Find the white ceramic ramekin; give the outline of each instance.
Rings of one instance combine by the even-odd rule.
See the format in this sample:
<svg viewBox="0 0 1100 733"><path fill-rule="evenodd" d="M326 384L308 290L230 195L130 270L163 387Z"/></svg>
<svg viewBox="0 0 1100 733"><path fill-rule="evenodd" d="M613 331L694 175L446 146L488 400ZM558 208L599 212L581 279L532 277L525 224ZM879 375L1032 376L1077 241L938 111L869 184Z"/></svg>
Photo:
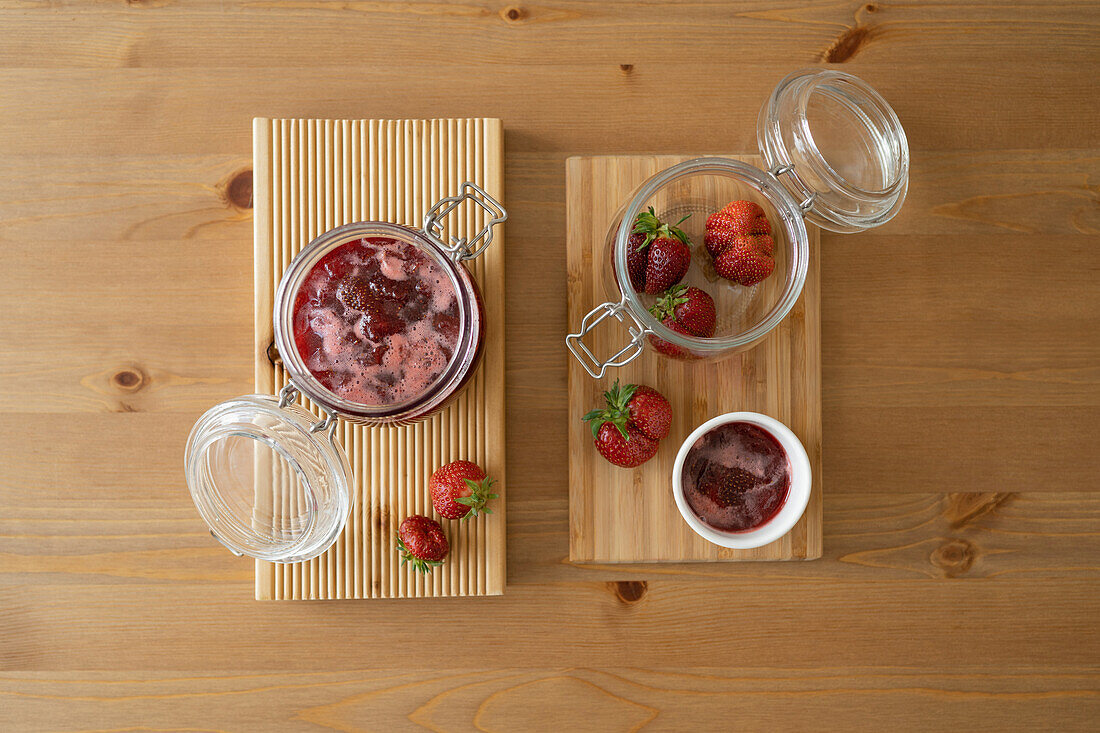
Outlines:
<svg viewBox="0 0 1100 733"><path fill-rule="evenodd" d="M720 546L737 549L751 549L771 543L786 534L800 519L808 503L812 480L810 463L804 446L791 430L780 422L763 414L751 412L731 412L707 420L688 436L679 449L672 473L672 490L678 508L686 523L701 537ZM734 422L744 422L756 425L767 431L777 439L787 455L791 470L791 483L787 497L781 509L772 519L756 528L740 532L721 531L707 525L691 509L683 493L681 474L686 457L692 446L705 434L719 425Z"/></svg>

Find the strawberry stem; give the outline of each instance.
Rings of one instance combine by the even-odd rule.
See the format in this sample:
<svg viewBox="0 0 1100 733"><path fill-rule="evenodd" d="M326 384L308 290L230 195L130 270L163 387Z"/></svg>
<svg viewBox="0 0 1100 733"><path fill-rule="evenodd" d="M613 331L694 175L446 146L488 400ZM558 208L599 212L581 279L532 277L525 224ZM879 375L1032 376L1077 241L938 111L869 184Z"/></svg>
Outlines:
<svg viewBox="0 0 1100 733"><path fill-rule="evenodd" d="M465 479L465 483L472 493L468 496L455 499L456 503L462 504L470 507L470 511L462 518L463 522L466 518L475 517L479 514L491 514L492 510L486 507L487 502L500 496L490 491L491 487L495 482L492 478L487 478L479 482L471 479Z"/></svg>
<svg viewBox="0 0 1100 733"><path fill-rule="evenodd" d="M687 214L674 225L670 226L660 221L651 205L647 211L641 212L637 215L631 233L636 234L645 234L645 240L636 248L639 250L647 246L655 239L661 237L673 237L690 246L691 242L687 236L678 226L691 217L691 214Z"/></svg>
<svg viewBox="0 0 1100 733"><path fill-rule="evenodd" d="M663 294L658 297L656 303L648 309L659 321L663 321L665 318L674 316L676 307L684 303L688 302L689 298L685 295L688 286L682 283L673 286Z"/></svg>
<svg viewBox="0 0 1100 733"><path fill-rule="evenodd" d="M629 419L629 403L638 387L632 383L621 388L617 379L611 389L603 393L606 404L606 408L593 410L585 415L582 420L590 423L594 439L598 436L599 431L603 424L609 422L616 427L625 440L629 441L629 436L626 430L626 425Z"/></svg>

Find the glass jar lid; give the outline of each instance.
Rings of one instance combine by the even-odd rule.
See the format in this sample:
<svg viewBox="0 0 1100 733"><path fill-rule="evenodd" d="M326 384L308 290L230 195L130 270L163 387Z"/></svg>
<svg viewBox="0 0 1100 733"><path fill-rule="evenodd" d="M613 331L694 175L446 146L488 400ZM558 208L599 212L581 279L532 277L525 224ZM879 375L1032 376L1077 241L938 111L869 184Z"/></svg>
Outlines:
<svg viewBox="0 0 1100 733"><path fill-rule="evenodd" d="M335 416L322 421L292 401L297 392L288 388L279 399L262 395L248 395L225 401L206 412L193 427L185 451L185 472L191 496L213 535L235 553L275 562L298 562L318 556L332 544L345 524L349 508L351 469L343 449L334 441Z"/></svg>
<svg viewBox="0 0 1100 733"><path fill-rule="evenodd" d="M759 149L768 167L800 202L808 220L827 230L850 233L878 226L892 218L902 206L908 185L909 151L904 131L892 108L873 88L855 76L839 71L807 68L783 78L761 110L757 128Z"/></svg>

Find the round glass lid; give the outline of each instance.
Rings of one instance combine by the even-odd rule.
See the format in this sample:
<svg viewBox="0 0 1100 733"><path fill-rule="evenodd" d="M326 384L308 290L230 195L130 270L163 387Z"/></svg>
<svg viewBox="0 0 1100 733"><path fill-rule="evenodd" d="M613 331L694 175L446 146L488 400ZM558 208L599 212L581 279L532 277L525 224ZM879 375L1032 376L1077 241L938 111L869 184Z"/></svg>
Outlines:
<svg viewBox="0 0 1100 733"><path fill-rule="evenodd" d="M221 403L204 414L191 430L185 454L185 473L193 501L215 537L235 553L276 562L296 562L316 557L334 542L348 517L350 468L343 451L332 438L336 418L320 423L314 415L295 403L280 405L278 398L251 394Z"/></svg>
<svg viewBox="0 0 1100 733"><path fill-rule="evenodd" d="M855 76L834 70L808 69L791 74L779 83L761 110L757 129L759 147L769 169L779 177L801 204L808 220L830 231L856 232L883 224L895 215L904 201L908 183L909 151L904 131L893 109L873 88Z"/></svg>

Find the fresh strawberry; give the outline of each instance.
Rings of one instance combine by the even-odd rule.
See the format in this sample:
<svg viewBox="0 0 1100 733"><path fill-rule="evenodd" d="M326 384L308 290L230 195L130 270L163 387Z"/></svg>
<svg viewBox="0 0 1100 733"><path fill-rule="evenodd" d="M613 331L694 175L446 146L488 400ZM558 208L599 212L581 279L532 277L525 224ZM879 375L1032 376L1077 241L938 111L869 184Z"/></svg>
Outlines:
<svg viewBox="0 0 1100 733"><path fill-rule="evenodd" d="M729 203L724 208L708 217L706 224L706 229L727 229L732 230L736 233L751 234L770 234L771 230L770 223L763 209L754 202L741 200Z"/></svg>
<svg viewBox="0 0 1100 733"><path fill-rule="evenodd" d="M464 460L457 460L444 465L433 472L429 480L429 492L433 506L441 516L451 519L462 519L476 516L481 513L492 513L492 510L486 507L488 501L498 498L498 494L491 493L490 489L494 481L486 477L486 473L475 463Z"/></svg>
<svg viewBox="0 0 1100 733"><path fill-rule="evenodd" d="M667 399L656 390L648 386L630 384L620 388L618 380L604 395L606 407L589 412L582 418L590 423L597 449L612 463L626 467L633 467L648 460L656 452L657 442L667 436L671 425L672 411Z"/></svg>
<svg viewBox="0 0 1100 733"><path fill-rule="evenodd" d="M413 515L405 519L398 528L397 546L401 557L401 564L409 564L421 573L430 573L433 568L440 565L449 552L449 544L439 523L425 516Z"/></svg>
<svg viewBox="0 0 1100 733"><path fill-rule="evenodd" d="M745 286L754 285L769 276L774 271L775 261L771 255L764 252L755 242L757 237L738 237L734 245L720 254L714 262L716 272L722 277Z"/></svg>
<svg viewBox="0 0 1100 733"><path fill-rule="evenodd" d="M605 422L595 430L595 446L602 456L612 464L626 468L637 467L652 458L657 453L658 443L646 436L631 424L622 429L609 422Z"/></svg>
<svg viewBox="0 0 1100 733"><path fill-rule="evenodd" d="M716 321L716 309L713 298L704 291L693 286L678 284L659 297L655 305L650 308L650 312L662 322L671 317L692 335L707 338L714 336Z"/></svg>
<svg viewBox="0 0 1100 733"><path fill-rule="evenodd" d="M692 254L687 244L675 237L658 237L650 244L646 272L645 293L656 294L666 290L680 281L688 271Z"/></svg>
<svg viewBox="0 0 1100 733"><path fill-rule="evenodd" d="M685 360L691 359L692 355L685 349L670 342L651 334L648 337L650 343L657 352L676 359ZM676 321L675 316L668 316L661 323L674 332L689 336L693 335L682 325Z"/></svg>
<svg viewBox="0 0 1100 733"><path fill-rule="evenodd" d="M730 230L708 230L704 238L704 242L709 253L715 259L727 250L737 245L747 239L752 241L755 247L770 255L774 250L774 242L770 234L749 234L735 233Z"/></svg>
<svg viewBox="0 0 1100 733"><path fill-rule="evenodd" d="M630 421L648 438L658 441L666 437L670 431L672 419L672 409L668 400L659 391L644 385L638 385L627 404Z"/></svg>
<svg viewBox="0 0 1100 733"><path fill-rule="evenodd" d="M749 201L735 201L707 218L704 243L712 258L716 258L725 251L733 246L736 238L741 235L751 235L768 236L767 243L761 241L760 246L771 253L772 245L770 237L771 226L762 208L756 203Z"/></svg>
<svg viewBox="0 0 1100 733"><path fill-rule="evenodd" d="M638 214L628 241L627 261L629 278L636 292L660 292L663 288L653 291L647 289L648 274L652 249L651 245L656 239L665 238L677 240L685 245L690 245L690 241L684 232L677 227L691 215L684 217L674 225L665 224L658 219L653 208L649 207L647 211ZM690 262L690 249L686 257ZM684 275L681 273L677 281ZM684 272L688 268L684 265ZM663 249L669 249L663 245Z"/></svg>
<svg viewBox="0 0 1100 733"><path fill-rule="evenodd" d="M636 292L644 292L645 284L646 270L648 263L649 241L644 234L632 233L628 239L627 264L630 281L632 286Z"/></svg>

